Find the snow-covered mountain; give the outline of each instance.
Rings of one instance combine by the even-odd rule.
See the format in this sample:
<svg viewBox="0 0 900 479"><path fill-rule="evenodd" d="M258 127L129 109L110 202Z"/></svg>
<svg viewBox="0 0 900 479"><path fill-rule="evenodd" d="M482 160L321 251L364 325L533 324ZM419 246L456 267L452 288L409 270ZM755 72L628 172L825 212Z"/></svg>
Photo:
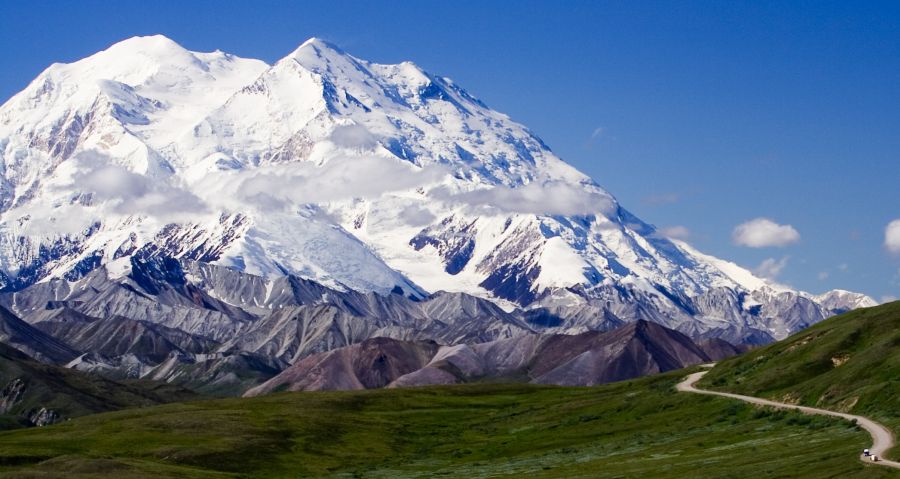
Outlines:
<svg viewBox="0 0 900 479"><path fill-rule="evenodd" d="M649 319L697 337L722 337L734 342L768 342L841 311L876 303L865 295L837 291L816 296L769 283L737 265L698 252L686 243L669 239L624 209L611 194L556 156L534 133L470 95L448 78L433 75L410 63L379 65L356 58L314 37L273 65L222 53L192 53L163 36L132 38L75 63L52 65L0 108L0 281L4 290L17 290L55 278L76 282L102 265L113 275L136 255L168 257L217 264L268 279L292 274L340 291L399 293L415 299L443 289L491 299L508 311L518 309L532 326L558 333L607 328L639 319Z"/></svg>

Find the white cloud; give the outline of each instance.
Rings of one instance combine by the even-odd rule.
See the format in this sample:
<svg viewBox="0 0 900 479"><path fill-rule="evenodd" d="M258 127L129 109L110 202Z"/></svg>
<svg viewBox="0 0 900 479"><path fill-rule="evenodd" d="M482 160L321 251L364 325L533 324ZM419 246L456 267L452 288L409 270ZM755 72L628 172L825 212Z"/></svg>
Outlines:
<svg viewBox="0 0 900 479"><path fill-rule="evenodd" d="M790 225L780 225L769 219L765 218L756 218L735 227L732 234L733 242L737 245L755 248L770 247L783 247L796 242L800 240L800 235L796 229Z"/></svg>
<svg viewBox="0 0 900 479"><path fill-rule="evenodd" d="M880 303L883 304L893 302L898 300L899 299L895 296L891 295L885 295L880 298Z"/></svg>
<svg viewBox="0 0 900 479"><path fill-rule="evenodd" d="M766 259L753 271L756 275L767 279L774 280L778 277L786 266L790 257L786 256L778 260L771 258Z"/></svg>
<svg viewBox="0 0 900 479"><path fill-rule="evenodd" d="M674 225L676 226L665 227L658 230L661 235L668 238L684 240L688 239L690 236L690 232L688 228L684 226L678 225Z"/></svg>
<svg viewBox="0 0 900 479"><path fill-rule="evenodd" d="M358 151L345 152L322 163L297 162L261 167L250 170L228 170L208 175L203 181L203 187L194 190L204 192L204 198L214 207L237 210L253 207L266 211L289 209L298 205L319 204L356 198L371 199L390 192L405 191L421 187L432 200L463 204L480 212L526 213L544 215L615 214L617 205L610 195L589 184L571 183L557 180L535 181L520 187L493 186L467 191L458 191L446 180L452 176L451 171L441 166L418 167L406 161ZM368 133L365 129L345 127L337 140L344 148L365 144ZM431 213L424 210L411 210L400 212L404 217L418 223L433 220Z"/></svg>
<svg viewBox="0 0 900 479"><path fill-rule="evenodd" d="M17 231L17 234L44 236L70 235L81 234L89 229L97 219L88 215L84 206L77 204L51 205L43 204L36 204L8 210L5 215L8 218L16 218L21 229Z"/></svg>
<svg viewBox="0 0 900 479"><path fill-rule="evenodd" d="M86 150L65 165L66 173L48 181L46 187L52 201L38 201L8 211L8 217L18 218L24 234L46 236L81 234L98 220L115 221L123 217L138 216L150 218L166 223L177 223L196 219L197 215L210 212L209 208L200 198L171 182L162 173L156 178L136 173L114 163L103 155Z"/></svg>
<svg viewBox="0 0 900 479"><path fill-rule="evenodd" d="M73 186L90 195L93 202L104 202L111 212L126 215L142 215L154 217L166 221L178 222L187 215L208 212L208 208L198 197L187 191L164 181L151 179L144 175L137 174L119 166L108 164L87 164L87 168L80 170L73 177Z"/></svg>
<svg viewBox="0 0 900 479"><path fill-rule="evenodd" d="M492 186L470 191L458 191L450 170L441 166L419 167L409 162L373 153L374 138L366 128L351 125L335 129L329 140L337 148L320 161L282 163L247 169L218 170L205 174L187 189L174 175L170 177L164 170L143 174L132 171L97 153L84 152L67 164L68 172L47 188L54 188L59 201L52 205L31 205L28 211L15 211L24 226L43 233L64 234L81 232L99 218L142 216L161 223L195 222L198 215L219 212L296 212L299 207L355 199L373 199L388 193L421 189L431 200L458 203L480 211L547 215L616 214L617 205L612 197L593 185L553 180L535 181L520 187ZM428 224L434 220L433 214L424 208L408 208L397 213L412 224Z"/></svg>
<svg viewBox="0 0 900 479"><path fill-rule="evenodd" d="M373 198L392 191L407 190L443 180L451 173L441 167L420 168L405 161L350 150L323 163L297 162L261 167L248 170L227 170L212 172L191 188L197 196L161 173L146 175L133 172L100 155L85 152L69 164L70 172L48 187L66 202L57 201L55 205L35 204L25 209L8 212L11 217L24 218L23 227L28 234L51 235L81 233L99 218L115 221L114 217L141 216L164 224L196 221L199 215L220 211L244 212L254 210L263 213L278 211L295 211L299 206L358 198ZM347 127L331 138L344 149L365 148L369 140L365 129ZM404 211L403 215L414 222L425 222L430 212L424 211Z"/></svg>
<svg viewBox="0 0 900 479"><path fill-rule="evenodd" d="M316 204L359 198L366 199L375 198L392 191L406 190L430 184L446 177L449 172L439 167L420 168L400 160L371 155L335 157L320 165L300 162L260 167L252 170L226 171L208 175L204 180L206 198L209 203L221 208L239 211L251 207L263 212L290 209L299 205Z"/></svg>
<svg viewBox="0 0 900 479"><path fill-rule="evenodd" d="M849 265L846 263L841 263L837 265L837 269L841 271L842 272L847 272L849 268Z"/></svg>
<svg viewBox="0 0 900 479"><path fill-rule="evenodd" d="M230 209L238 209L253 206L265 211L282 209L305 204L318 204L356 198L369 199L378 197L386 193L424 187L429 197L437 201L461 203L479 211L548 215L615 214L617 204L609 195L590 186L559 181L533 182L520 187L495 186L468 191L454 191L444 182L452 173L439 165L421 168L400 160L372 155L353 155L333 158L320 165L308 163L292 163L259 168L247 171L225 171L208 177L207 199L212 204ZM434 220L430 212L416 209L400 212L404 217L416 223ZM435 188L436 183L445 183Z"/></svg>
<svg viewBox="0 0 900 479"><path fill-rule="evenodd" d="M607 133L606 128L599 126L593 130L584 145L585 148L590 149L594 144L607 137Z"/></svg>
<svg viewBox="0 0 900 479"><path fill-rule="evenodd" d="M337 126L331 133L329 139L335 146L342 148L361 150L369 150L373 148L377 145L377 139L368 129L361 125L354 124L352 125L345 125Z"/></svg>
<svg viewBox="0 0 900 479"><path fill-rule="evenodd" d="M547 181L542 183L534 182L515 188L497 186L459 193L452 193L445 189L436 189L431 195L440 200L464 203L476 209L481 210L544 215L577 215L600 214L608 216L615 214L616 203L609 195L592 190L587 186L559 181Z"/></svg>
<svg viewBox="0 0 900 479"><path fill-rule="evenodd" d="M408 205L399 212L399 216L403 219L405 224L413 226L424 226L432 223L437 218L430 211L417 205Z"/></svg>
<svg viewBox="0 0 900 479"><path fill-rule="evenodd" d="M896 219L887 224L885 231L885 236L884 245L888 251L894 254L900 254L900 219Z"/></svg>
<svg viewBox="0 0 900 479"><path fill-rule="evenodd" d="M830 276L829 272L825 271L823 271L817 274L817 276L818 280L822 281L826 279Z"/></svg>

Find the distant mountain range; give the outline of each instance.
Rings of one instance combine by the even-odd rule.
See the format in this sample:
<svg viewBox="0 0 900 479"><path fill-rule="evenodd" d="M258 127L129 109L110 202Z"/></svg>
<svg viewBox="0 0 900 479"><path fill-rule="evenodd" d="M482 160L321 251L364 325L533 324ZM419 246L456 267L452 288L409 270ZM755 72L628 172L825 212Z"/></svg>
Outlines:
<svg viewBox="0 0 900 479"><path fill-rule="evenodd" d="M839 290L816 296L769 282L734 264L704 254L635 217L591 179L558 158L532 131L490 108L449 79L426 72L410 62L384 66L359 59L315 37L272 65L220 52L194 53L161 36L131 38L73 64L53 64L0 108L0 280L3 340L38 359L116 378L143 377L190 385L218 394L236 394L323 353L352 355L372 337L391 338L416 351L418 379L389 376L392 381L451 381L444 366L428 369L440 345L470 347L485 375L498 366L478 343L500 344L524 354L516 372L538 382L547 377L525 363L546 360L517 351L577 333L578 351L611 362L616 354L595 352L606 336L594 334L647 320L690 337L694 355L678 364L702 359L697 345L716 338L735 344L765 344L843 311L876 304L864 295ZM628 371L663 370L673 364L644 351ZM600 370L585 371L578 381L592 383L616 376ZM557 356L544 367L563 365Z"/></svg>

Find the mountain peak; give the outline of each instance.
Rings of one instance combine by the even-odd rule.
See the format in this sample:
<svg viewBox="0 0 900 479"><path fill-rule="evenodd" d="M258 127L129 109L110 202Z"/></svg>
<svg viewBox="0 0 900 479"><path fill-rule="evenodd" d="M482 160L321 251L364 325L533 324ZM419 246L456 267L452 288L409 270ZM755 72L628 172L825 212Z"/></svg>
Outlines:
<svg viewBox="0 0 900 479"><path fill-rule="evenodd" d="M139 85L164 68L176 72L185 70L208 71L206 64L189 51L174 41L162 35L132 37L114 44L104 50L76 62L64 64L58 63L51 66L45 73L58 80L69 78L82 83L91 80L101 79L118 81L133 86Z"/></svg>
<svg viewBox="0 0 900 479"><path fill-rule="evenodd" d="M118 42L109 47L106 51L112 50L151 51L163 51L175 49L184 51L186 49L173 40L161 34L155 34L144 36L134 36Z"/></svg>
<svg viewBox="0 0 900 479"><path fill-rule="evenodd" d="M316 46L322 48L326 48L339 49L336 45L324 39L317 37L313 36L308 39L301 44L298 48L302 48L308 46Z"/></svg>
<svg viewBox="0 0 900 479"><path fill-rule="evenodd" d="M324 56L347 56L346 52L336 45L326 40L316 37L311 37L294 50L288 57L300 60L306 58L321 58Z"/></svg>

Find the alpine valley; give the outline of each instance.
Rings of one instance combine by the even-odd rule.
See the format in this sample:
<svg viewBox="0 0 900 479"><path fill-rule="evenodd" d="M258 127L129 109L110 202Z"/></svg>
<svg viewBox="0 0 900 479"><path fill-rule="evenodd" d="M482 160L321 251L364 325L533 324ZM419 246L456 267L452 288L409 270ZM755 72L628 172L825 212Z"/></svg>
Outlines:
<svg viewBox="0 0 900 479"><path fill-rule="evenodd" d="M431 74L411 63L384 66L359 59L315 37L272 65L219 52L190 52L164 36L134 37L75 63L52 65L0 109L0 339L34 359L119 381L154 379L216 395L260 394L279 389L333 389L454 383L501 377L533 382L573 385L595 384L683 367L738 353L743 347L773 342L835 314L877 304L865 295L837 290L816 296L767 281L732 263L702 253L635 217L594 181L559 159L533 132L492 109L446 77Z"/></svg>

